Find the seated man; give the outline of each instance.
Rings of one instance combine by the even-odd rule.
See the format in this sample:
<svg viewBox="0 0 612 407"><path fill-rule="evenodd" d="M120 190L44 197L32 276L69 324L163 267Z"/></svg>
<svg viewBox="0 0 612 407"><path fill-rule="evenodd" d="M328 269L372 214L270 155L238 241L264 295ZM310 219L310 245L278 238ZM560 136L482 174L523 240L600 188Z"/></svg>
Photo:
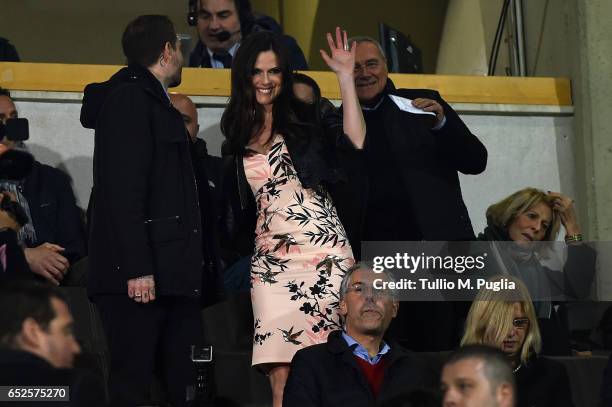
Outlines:
<svg viewBox="0 0 612 407"><path fill-rule="evenodd" d="M20 231L18 236L21 243L26 247L25 256L32 271L57 285L61 283L70 266L86 255L84 229L69 178L66 174L59 170L39 162L35 161L31 171L25 179L18 181L0 179L0 188L13 193L28 215L29 221ZM0 120L4 124L8 119L19 117L9 91L0 88ZM14 148L17 142L4 137L0 142Z"/></svg>
<svg viewBox="0 0 612 407"><path fill-rule="evenodd" d="M63 294L56 288L48 284L29 281L13 281L0 288L0 386L69 386L69 400L64 403L40 402L43 405L88 406L104 406L104 390L101 382L89 373L72 369L74 357L81 352L73 334L73 319ZM24 405L17 401L14 405ZM28 403L27 405L35 405L38 403Z"/></svg>
<svg viewBox="0 0 612 407"><path fill-rule="evenodd" d="M513 407L515 398L515 387L513 373L506 356L499 350L491 347L480 345L468 345L455 351L444 365L441 378L441 389L444 394L443 407L460 407L464 406L483 407Z"/></svg>
<svg viewBox="0 0 612 407"><path fill-rule="evenodd" d="M232 59L242 39L252 32L264 30L273 31L281 34L281 29L273 19L264 16L256 18L253 14L249 0L198 0L197 28L200 41L196 45L190 56L189 67L220 68L230 68ZM294 38L282 34L282 40L290 55L289 63L292 70L307 70L308 68L306 60L302 51Z"/></svg>
<svg viewBox="0 0 612 407"><path fill-rule="evenodd" d="M283 405L288 407L317 406L349 406L354 407L375 405L414 389L436 386L437 381L433 372L417 355L382 339L391 320L397 313L399 303L392 291L372 289L374 280L394 281L392 277L385 272L377 274L362 264L356 264L343 277L340 290L340 313L344 322L344 330L330 332L327 343L307 347L297 352L293 359L284 392Z"/></svg>

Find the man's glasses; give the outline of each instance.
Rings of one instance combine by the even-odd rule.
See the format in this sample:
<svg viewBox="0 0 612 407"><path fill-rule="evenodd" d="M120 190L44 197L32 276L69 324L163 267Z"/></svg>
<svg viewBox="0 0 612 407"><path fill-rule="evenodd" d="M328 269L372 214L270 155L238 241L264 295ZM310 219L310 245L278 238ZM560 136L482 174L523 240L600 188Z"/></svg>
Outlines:
<svg viewBox="0 0 612 407"><path fill-rule="evenodd" d="M529 325L529 319L525 317L526 318L514 318L513 321L513 326L519 329L526 329Z"/></svg>
<svg viewBox="0 0 612 407"><path fill-rule="evenodd" d="M377 289L370 285L362 283L355 283L346 289L347 293L350 292L362 297L367 297L371 296L373 298L386 298L391 296L391 291L384 289Z"/></svg>

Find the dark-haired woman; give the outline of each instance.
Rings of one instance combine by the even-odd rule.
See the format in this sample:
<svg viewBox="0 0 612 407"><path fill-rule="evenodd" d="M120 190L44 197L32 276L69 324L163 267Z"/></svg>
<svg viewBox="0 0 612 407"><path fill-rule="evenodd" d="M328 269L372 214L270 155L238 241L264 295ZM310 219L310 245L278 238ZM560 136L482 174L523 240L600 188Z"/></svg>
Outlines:
<svg viewBox="0 0 612 407"><path fill-rule="evenodd" d="M343 102L343 118L336 120L317 120L313 117L304 117L300 103L294 96L292 78L286 55L278 36L268 32L253 33L241 44L232 67L232 88L230 100L222 118L221 127L226 139L224 146L224 194L227 200L226 224L223 245L240 257L254 252L251 262L252 301L255 324L252 364L269 374L275 407L281 406L283 390L292 357L302 347L324 342L329 331L340 327L337 309L339 283L346 269L354 262L350 243L335 206L359 206L354 202L347 202L347 166L354 162L365 140L365 126L356 94L353 78L355 47L349 47L346 33L337 28L334 39L331 34L327 35L331 56L321 50L322 58L337 75Z"/></svg>

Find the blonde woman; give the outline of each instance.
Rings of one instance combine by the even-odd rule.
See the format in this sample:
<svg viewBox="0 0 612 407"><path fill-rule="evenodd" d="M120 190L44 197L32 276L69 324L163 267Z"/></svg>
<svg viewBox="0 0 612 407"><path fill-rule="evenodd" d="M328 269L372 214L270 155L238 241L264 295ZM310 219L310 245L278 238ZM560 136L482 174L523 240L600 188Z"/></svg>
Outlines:
<svg viewBox="0 0 612 407"><path fill-rule="evenodd" d="M517 278L506 276L493 277L490 281L499 281L507 279L515 284L516 289L499 291L481 290L478 294L469 311L466 323L465 333L460 345L481 344L497 347L506 354L512 366L516 382L517 394L517 407L529 406L548 407L569 407L573 406L569 381L565 368L561 363L539 356L542 344L538 321L532 301L526 286Z"/></svg>
<svg viewBox="0 0 612 407"><path fill-rule="evenodd" d="M561 300L583 298L589 294L595 271L595 251L583 243L582 233L573 200L559 193L547 192L534 188L525 188L514 193L489 207L486 212L487 226L477 239L483 241L513 241L515 245L501 244L493 244L492 256L487 259L487 269L491 275L506 274L518 277L526 284L530 294L535 300L535 312L543 329L543 338L544 354L553 355L569 354L569 335L566 328L559 321L551 300L555 298ZM561 225L565 230L565 244L567 244L567 259L563 271L550 269L542 264L539 257L543 248L549 247L536 242L556 241Z"/></svg>

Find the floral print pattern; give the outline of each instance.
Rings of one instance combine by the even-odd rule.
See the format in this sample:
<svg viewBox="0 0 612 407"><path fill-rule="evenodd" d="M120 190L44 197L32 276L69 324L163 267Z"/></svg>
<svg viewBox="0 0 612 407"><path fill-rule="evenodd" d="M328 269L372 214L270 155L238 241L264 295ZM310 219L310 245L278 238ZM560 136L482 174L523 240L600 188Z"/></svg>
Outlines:
<svg viewBox="0 0 612 407"><path fill-rule="evenodd" d="M252 303L255 320L255 332L253 340L253 365L269 363L289 363L296 351L303 347L326 341L327 333L341 327L338 312L339 301L338 290L343 275L354 262L351 248L330 196L324 188L306 189L301 184L282 136L277 135L268 154L252 154L244 157L245 172L257 204L257 217L255 251L251 264Z"/></svg>

